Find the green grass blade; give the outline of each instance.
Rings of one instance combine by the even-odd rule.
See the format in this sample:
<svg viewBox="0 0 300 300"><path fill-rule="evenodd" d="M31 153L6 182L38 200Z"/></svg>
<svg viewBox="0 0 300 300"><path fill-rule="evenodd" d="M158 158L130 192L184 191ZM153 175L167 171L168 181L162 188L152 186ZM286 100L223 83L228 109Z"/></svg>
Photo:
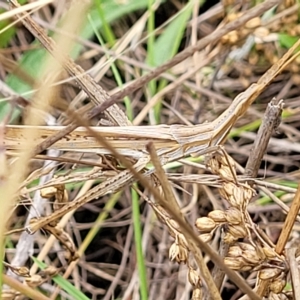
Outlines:
<svg viewBox="0 0 300 300"><path fill-rule="evenodd" d="M107 42L112 46L116 43L115 42L116 39L112 29L111 28L108 22L107 23L105 12L101 4L101 1L99 0L95 0L96 5L99 15L101 21L103 25L103 35Z"/></svg>
<svg viewBox="0 0 300 300"><path fill-rule="evenodd" d="M99 232L103 223L107 218L110 212L115 206L119 199L121 195L120 191L117 193L113 194L110 198L106 203L103 209L94 223L93 226L88 233L83 241L80 246L80 253L84 253L87 248L91 242Z"/></svg>
<svg viewBox="0 0 300 300"><path fill-rule="evenodd" d="M148 51L147 63L152 66L158 66L164 63L171 58L176 54L178 50L184 34L187 22L191 15L193 6L193 1L190 1L182 10L178 12L171 22L167 25L164 31L156 40L154 44L150 53ZM161 105L161 101L154 108L155 118L158 123L160 118ZM161 79L158 90L160 90L166 86L167 81ZM153 96L157 92L151 84L150 89Z"/></svg>
<svg viewBox="0 0 300 300"><path fill-rule="evenodd" d="M154 33L155 27L155 13L153 7L154 0L148 0L148 10L149 16L147 24L147 37L148 35L147 44L147 55L146 62L151 66L155 66L155 37ZM156 92L156 84L157 80L153 79L148 83L148 87L150 92L150 95L154 95Z"/></svg>
<svg viewBox="0 0 300 300"><path fill-rule="evenodd" d="M139 197L136 191L132 188L131 190L132 200L132 215L134 227L135 246L136 250L137 257L137 261L139 276L140 289L141 299L143 300L147 300L148 298L148 292L146 272L145 259L143 254L142 243L142 233L140 219L141 221L140 216Z"/></svg>

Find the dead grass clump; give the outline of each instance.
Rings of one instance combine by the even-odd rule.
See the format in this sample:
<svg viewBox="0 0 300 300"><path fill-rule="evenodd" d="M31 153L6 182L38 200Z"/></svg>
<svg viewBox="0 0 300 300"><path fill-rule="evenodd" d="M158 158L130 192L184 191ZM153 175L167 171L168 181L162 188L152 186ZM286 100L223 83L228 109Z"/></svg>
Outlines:
<svg viewBox="0 0 300 300"><path fill-rule="evenodd" d="M0 20L11 19L1 27L0 56L3 67L0 71L2 100L0 104L0 193L2 201L0 213L0 232L3 243L3 281L2 298L7 299L157 299L283 299L298 298L298 237L292 238L299 230L295 223L299 209L298 167L299 137L299 75L298 4L293 1L267 0L255 6L237 1L223 1L203 12L198 0L182 4L176 1L154 2L144 0L79 2L41 1L21 6L14 0L10 0ZM9 30L14 21L20 25Z"/></svg>

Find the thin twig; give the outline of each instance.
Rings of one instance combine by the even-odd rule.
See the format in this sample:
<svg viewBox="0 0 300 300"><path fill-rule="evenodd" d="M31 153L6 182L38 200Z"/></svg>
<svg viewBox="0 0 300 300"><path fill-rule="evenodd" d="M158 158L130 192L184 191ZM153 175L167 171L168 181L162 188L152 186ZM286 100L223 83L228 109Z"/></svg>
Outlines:
<svg viewBox="0 0 300 300"><path fill-rule="evenodd" d="M244 175L251 178L256 178L258 173L259 168L263 157L266 151L269 141L274 130L276 130L280 122L280 119L284 103L282 99L278 103L273 99L268 105L261 125L259 129L252 149L251 149L249 157L246 166L245 170Z"/></svg>
<svg viewBox="0 0 300 300"><path fill-rule="evenodd" d="M275 250L278 254L282 254L282 253L289 238L297 216L300 208L300 184L298 184L298 187L289 211L286 217L284 225L281 233L278 240Z"/></svg>
<svg viewBox="0 0 300 300"><path fill-rule="evenodd" d="M294 300L300 300L300 278L298 266L298 263L295 256L296 254L297 248L293 247L286 250L287 256L291 274L291 277L293 289L292 289L294 297Z"/></svg>
<svg viewBox="0 0 300 300"><path fill-rule="evenodd" d="M226 275L222 268L221 269L219 265L215 265L212 271L212 273L213 279L219 291L221 291L221 290L225 276ZM223 238L222 237L220 242L219 249L219 255L221 258L225 258L227 254L229 249L229 245L225 243Z"/></svg>

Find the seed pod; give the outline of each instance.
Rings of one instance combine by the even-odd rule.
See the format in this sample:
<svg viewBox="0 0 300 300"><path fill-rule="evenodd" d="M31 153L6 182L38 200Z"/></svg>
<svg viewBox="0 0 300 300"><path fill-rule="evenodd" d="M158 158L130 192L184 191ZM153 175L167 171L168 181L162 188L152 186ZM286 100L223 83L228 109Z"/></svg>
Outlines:
<svg viewBox="0 0 300 300"><path fill-rule="evenodd" d="M234 237L231 233L227 232L226 233L223 239L224 243L228 244L229 245L230 245L236 242L238 239Z"/></svg>
<svg viewBox="0 0 300 300"><path fill-rule="evenodd" d="M174 220L170 218L170 219L167 220L167 225L173 229L175 229L175 230L180 232L180 227L178 223Z"/></svg>
<svg viewBox="0 0 300 300"><path fill-rule="evenodd" d="M228 200L231 205L238 208L241 207L243 207L245 202L244 199L244 189L240 186L235 186L235 189L234 187L232 197L228 198L230 199Z"/></svg>
<svg viewBox="0 0 300 300"><path fill-rule="evenodd" d="M220 177L224 180L229 181L233 181L236 179L233 177L232 170L228 167L223 167L219 169L218 173Z"/></svg>
<svg viewBox="0 0 300 300"><path fill-rule="evenodd" d="M17 296L19 293L12 289L3 289L1 293L1 296L2 300L13 300L17 299Z"/></svg>
<svg viewBox="0 0 300 300"><path fill-rule="evenodd" d="M253 196L254 191L253 190L248 184L244 184L243 192L243 196L242 196L244 200L245 203L249 203Z"/></svg>
<svg viewBox="0 0 300 300"><path fill-rule="evenodd" d="M271 291L276 294L278 294L282 292L286 285L286 280L284 274L284 273L281 274L283 275L273 279L269 286L270 290Z"/></svg>
<svg viewBox="0 0 300 300"><path fill-rule="evenodd" d="M202 286L201 279L197 272L197 271L190 267L189 266L188 275L188 279L191 285L196 288L201 288Z"/></svg>
<svg viewBox="0 0 300 300"><path fill-rule="evenodd" d="M169 251L169 259L172 261L176 260L176 262L180 264L181 262L186 263L188 257L188 253L187 249L176 243L173 243L170 248Z"/></svg>
<svg viewBox="0 0 300 300"><path fill-rule="evenodd" d="M40 275L36 274L35 274L28 278L25 278L25 280L26 284L30 287L36 287L42 284L43 282L44 284L45 279L43 279Z"/></svg>
<svg viewBox="0 0 300 300"><path fill-rule="evenodd" d="M265 255L268 259L274 259L276 257L276 253L272 248L264 247L262 249Z"/></svg>
<svg viewBox="0 0 300 300"><path fill-rule="evenodd" d="M212 219L214 221L218 223L225 222L226 222L226 215L224 211L220 210L214 210L210 212L209 211L208 217Z"/></svg>
<svg viewBox="0 0 300 300"><path fill-rule="evenodd" d="M204 234L200 234L199 236L204 243L207 243L211 241L212 239L212 234L210 233L202 233Z"/></svg>
<svg viewBox="0 0 300 300"><path fill-rule="evenodd" d="M218 191L221 197L227 201L228 196L229 197L226 190L224 188L225 183L223 183L223 187L218 189Z"/></svg>
<svg viewBox="0 0 300 300"><path fill-rule="evenodd" d="M218 174L218 171L220 167L219 162L212 156L210 156L206 163L206 165L210 168L212 173L214 174Z"/></svg>
<svg viewBox="0 0 300 300"><path fill-rule="evenodd" d="M232 245L234 246L230 246L230 248L228 250L227 256L230 257L237 257L242 256L243 253L241 248L237 245Z"/></svg>
<svg viewBox="0 0 300 300"><path fill-rule="evenodd" d="M52 277L58 274L59 273L59 269L53 266L49 266L47 267L43 270L41 271L45 274L51 277Z"/></svg>
<svg viewBox="0 0 300 300"><path fill-rule="evenodd" d="M246 265L244 266L239 270L244 272L252 270L253 268L254 267L250 265Z"/></svg>
<svg viewBox="0 0 300 300"><path fill-rule="evenodd" d="M177 236L177 241L179 245L187 249L188 251L189 249L188 244L185 237L182 233L179 233Z"/></svg>
<svg viewBox="0 0 300 300"><path fill-rule="evenodd" d="M224 260L224 264L228 267L233 270L240 270L241 267L245 265L244 262L241 257L225 257Z"/></svg>
<svg viewBox="0 0 300 300"><path fill-rule="evenodd" d="M237 225L241 223L243 219L242 214L240 211L240 210L235 207L231 207L225 211L225 216L228 223L233 225Z"/></svg>
<svg viewBox="0 0 300 300"><path fill-rule="evenodd" d="M187 249L183 247L180 244L179 246L179 255L178 255L176 260L178 264L182 263L186 264L188 257L188 253Z"/></svg>
<svg viewBox="0 0 300 300"><path fill-rule="evenodd" d="M228 201L232 206L237 207L237 208L241 206L242 201L241 196L238 195L239 186L238 188L234 183L230 182L225 182L227 183L223 183L223 188L221 189L219 189L219 191L222 197Z"/></svg>
<svg viewBox="0 0 300 300"><path fill-rule="evenodd" d="M227 200L229 204L233 207L239 208L243 207L244 203L243 199L239 197L236 197L232 195L233 196L228 197L228 199Z"/></svg>
<svg viewBox="0 0 300 300"><path fill-rule="evenodd" d="M222 36L221 41L224 44L230 44L232 45L237 43L240 38L237 30L234 30L230 32L229 33Z"/></svg>
<svg viewBox="0 0 300 300"><path fill-rule="evenodd" d="M224 262L230 269L238 271L241 270L245 271L247 270L251 270L252 268L252 266L248 265L243 259L242 257L225 257L224 260Z"/></svg>
<svg viewBox="0 0 300 300"><path fill-rule="evenodd" d="M51 186L51 187L42 188L40 191L40 196L43 198L49 198L53 197L56 193L57 192L57 188L55 186Z"/></svg>
<svg viewBox="0 0 300 300"><path fill-rule="evenodd" d="M248 243L241 243L243 242L239 243L238 244L242 250L243 253L242 257L243 255L244 260L253 265L262 263L262 261L266 258L263 252L261 247L258 245L254 246Z"/></svg>
<svg viewBox="0 0 300 300"><path fill-rule="evenodd" d="M229 224L228 228L228 232L232 234L236 239L243 238L247 236L247 232L244 226L238 225L230 226Z"/></svg>
<svg viewBox="0 0 300 300"><path fill-rule="evenodd" d="M213 156L213 158L217 161L221 167L231 167L234 173L236 171L235 162L231 156L227 155L226 156L221 152L215 152Z"/></svg>
<svg viewBox="0 0 300 300"><path fill-rule="evenodd" d="M242 242L238 243L239 247L244 251L254 251L255 253L256 249L253 245L252 245L248 243L247 243Z"/></svg>
<svg viewBox="0 0 300 300"><path fill-rule="evenodd" d="M256 251L245 251L242 256L247 263L251 265L255 266L261 263L262 262L261 258L257 255Z"/></svg>
<svg viewBox="0 0 300 300"><path fill-rule="evenodd" d="M262 280L266 280L271 279L277 277L278 277L281 272L281 270L277 268L266 268L262 270L259 273L259 278Z"/></svg>
<svg viewBox="0 0 300 300"><path fill-rule="evenodd" d="M169 259L172 261L174 261L179 252L179 248L177 244L177 243L174 242L174 244L173 242L169 249Z"/></svg>
<svg viewBox="0 0 300 300"><path fill-rule="evenodd" d="M192 299L190 300L201 300L203 299L203 295L202 288L194 288L193 291L192 295Z"/></svg>
<svg viewBox="0 0 300 300"><path fill-rule="evenodd" d="M256 17L252 19L245 24L245 27L249 29L253 29L256 28L261 25L261 21L259 17Z"/></svg>
<svg viewBox="0 0 300 300"><path fill-rule="evenodd" d="M20 267L14 267L14 269L12 269L13 272L19 276L25 277L29 277L30 276L30 272L28 268L24 266Z"/></svg>
<svg viewBox="0 0 300 300"><path fill-rule="evenodd" d="M195 225L199 231L204 232L209 232L213 230L216 226L216 223L211 219L207 217L202 217L197 219Z"/></svg>
<svg viewBox="0 0 300 300"><path fill-rule="evenodd" d="M231 182L227 182L223 184L223 188L225 191L227 195L233 195L233 191L235 187L235 184Z"/></svg>
<svg viewBox="0 0 300 300"><path fill-rule="evenodd" d="M262 247L260 245L256 245L255 249L258 256L260 257L261 261L267 260L265 259L267 258L264 252Z"/></svg>

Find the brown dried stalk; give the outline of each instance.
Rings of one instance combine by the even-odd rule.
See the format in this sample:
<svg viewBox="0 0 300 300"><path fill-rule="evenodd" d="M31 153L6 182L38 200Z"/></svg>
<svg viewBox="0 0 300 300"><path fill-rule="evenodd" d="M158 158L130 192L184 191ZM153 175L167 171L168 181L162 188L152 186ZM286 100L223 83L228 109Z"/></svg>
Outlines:
<svg viewBox="0 0 300 300"><path fill-rule="evenodd" d="M71 238L58 224L58 220L45 225L42 229L56 237L57 240L61 242L64 248L68 251L67 258L69 263L78 259L79 257L74 243ZM54 197L53 207L54 211L64 207L69 200L67 191L64 184L57 184L57 185L41 189L40 192L42 197L48 199ZM31 222L34 222L35 219L31 219Z"/></svg>
<svg viewBox="0 0 300 300"><path fill-rule="evenodd" d="M257 138L255 140L253 147L250 152L250 153L245 169L244 176L252 178L256 178L262 160L267 148L269 141L274 130L275 130L279 127L282 110L284 105L283 100L280 100L278 103L274 98L268 105L261 125L257 134Z"/></svg>
<svg viewBox="0 0 300 300"><path fill-rule="evenodd" d="M49 300L51 299L45 296L41 293L29 287L10 277L5 274L2 274L3 279L3 283L8 285L9 286L14 290L19 291L21 294L26 296L30 298L30 299L39 300Z"/></svg>

